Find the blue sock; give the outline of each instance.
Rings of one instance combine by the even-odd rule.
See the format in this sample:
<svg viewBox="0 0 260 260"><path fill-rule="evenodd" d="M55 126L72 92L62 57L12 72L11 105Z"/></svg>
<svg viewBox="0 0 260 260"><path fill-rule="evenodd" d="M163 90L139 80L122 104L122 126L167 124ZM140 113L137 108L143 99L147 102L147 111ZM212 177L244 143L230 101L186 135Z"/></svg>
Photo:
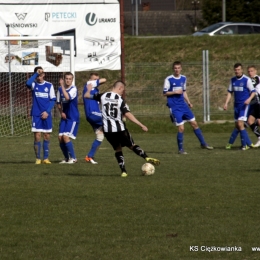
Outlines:
<svg viewBox="0 0 260 260"><path fill-rule="evenodd" d="M252 143L248 135L246 130L244 129L240 131L241 140L242 146L246 146L249 141L250 145Z"/></svg>
<svg viewBox="0 0 260 260"><path fill-rule="evenodd" d="M196 135L199 140L201 144L202 145L206 145L206 143L203 136L202 132L200 128L198 128L194 130L195 135Z"/></svg>
<svg viewBox="0 0 260 260"><path fill-rule="evenodd" d="M65 143L63 142L61 142L60 145L60 147L65 159L69 159L69 156L67 148Z"/></svg>
<svg viewBox="0 0 260 260"><path fill-rule="evenodd" d="M179 151L183 149L183 133L179 132L177 134L177 139L178 147Z"/></svg>
<svg viewBox="0 0 260 260"><path fill-rule="evenodd" d="M65 144L68 151L68 155L69 154L71 158L76 159L76 158L72 142L70 140L69 142Z"/></svg>
<svg viewBox="0 0 260 260"><path fill-rule="evenodd" d="M41 159L41 154L40 156L41 150L41 142L34 142L34 148L35 154L37 159Z"/></svg>
<svg viewBox="0 0 260 260"><path fill-rule="evenodd" d="M44 159L47 159L49 156L49 141L45 140L43 142L43 149Z"/></svg>
<svg viewBox="0 0 260 260"><path fill-rule="evenodd" d="M234 144L235 141L239 133L239 130L236 128L235 127L231 135L229 140L229 144Z"/></svg>
<svg viewBox="0 0 260 260"><path fill-rule="evenodd" d="M88 157L93 158L99 146L100 146L101 142L95 139L93 143L92 142L92 146L88 154Z"/></svg>

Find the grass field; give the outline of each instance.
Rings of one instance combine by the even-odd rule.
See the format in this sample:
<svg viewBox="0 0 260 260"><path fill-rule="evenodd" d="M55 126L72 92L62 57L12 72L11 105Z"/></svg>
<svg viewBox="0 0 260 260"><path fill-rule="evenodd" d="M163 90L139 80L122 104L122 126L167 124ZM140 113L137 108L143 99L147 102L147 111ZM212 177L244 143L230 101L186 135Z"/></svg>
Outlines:
<svg viewBox="0 0 260 260"><path fill-rule="evenodd" d="M62 156L57 143L57 137L52 137L50 158L53 165L34 165L32 135L20 138L1 138L0 177L0 228L1 232L0 243L0 260L47 259L110 259L121 260L148 259L259 259L260 252L252 252L251 247L259 246L259 203L260 167L258 163L260 149L244 151L239 150L239 139L235 144L235 148L229 151L224 149L232 129L232 124L217 125L201 125L207 141L215 147L214 151L201 150L196 138L188 126L185 136L185 145L188 155L177 155L176 130L157 133L151 129L151 133L142 133L130 125L136 143L145 149L149 156L160 159L161 163L153 176L141 176L140 168L145 161L128 150L124 150L126 165L129 174L128 178L122 178L111 147L105 140L96 156L99 165L91 165L84 162L85 155L94 137L89 131L86 135L83 128L74 143L79 162L74 165L59 165ZM233 247L241 248L243 252L205 252L200 250L200 246ZM190 252L190 246L199 246L199 252ZM168 129L170 124L164 123ZM252 141L256 139L250 134Z"/></svg>

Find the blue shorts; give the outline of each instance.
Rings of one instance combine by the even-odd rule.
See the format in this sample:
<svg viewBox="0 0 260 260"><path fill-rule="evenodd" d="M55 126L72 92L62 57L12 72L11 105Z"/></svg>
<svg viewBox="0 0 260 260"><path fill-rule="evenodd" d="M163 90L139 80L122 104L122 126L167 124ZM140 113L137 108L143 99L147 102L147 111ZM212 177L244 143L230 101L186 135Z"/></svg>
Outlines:
<svg viewBox="0 0 260 260"><path fill-rule="evenodd" d="M186 122L188 122L195 121L195 117L194 115L188 106L186 106L188 105L177 108L170 108L170 116L173 123L177 126L182 125Z"/></svg>
<svg viewBox="0 0 260 260"><path fill-rule="evenodd" d="M52 132L52 117L50 116L47 117L47 119L43 119L40 117L36 116L32 116L32 132L37 132L48 133Z"/></svg>
<svg viewBox="0 0 260 260"><path fill-rule="evenodd" d="M69 137L73 139L76 139L76 137L78 130L79 123L75 121L69 120L67 120L61 119L59 126L59 136L60 136L64 135Z"/></svg>
<svg viewBox="0 0 260 260"><path fill-rule="evenodd" d="M235 104L234 107L234 117L235 121L239 120L243 121L247 121L247 118L250 107L250 105L240 104Z"/></svg>
<svg viewBox="0 0 260 260"><path fill-rule="evenodd" d="M95 114L89 114L91 115L87 116L87 121L89 122L93 129L95 131L101 127L103 126L102 115L100 114L101 115Z"/></svg>

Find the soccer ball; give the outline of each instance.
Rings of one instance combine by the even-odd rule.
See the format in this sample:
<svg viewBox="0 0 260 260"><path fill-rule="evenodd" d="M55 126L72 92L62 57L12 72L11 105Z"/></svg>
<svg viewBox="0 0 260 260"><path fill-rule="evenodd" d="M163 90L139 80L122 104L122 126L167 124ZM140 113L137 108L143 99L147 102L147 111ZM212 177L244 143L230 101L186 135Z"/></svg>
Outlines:
<svg viewBox="0 0 260 260"><path fill-rule="evenodd" d="M155 167L150 163L147 163L143 164L141 168L142 174L143 175L145 176L152 175L155 173Z"/></svg>

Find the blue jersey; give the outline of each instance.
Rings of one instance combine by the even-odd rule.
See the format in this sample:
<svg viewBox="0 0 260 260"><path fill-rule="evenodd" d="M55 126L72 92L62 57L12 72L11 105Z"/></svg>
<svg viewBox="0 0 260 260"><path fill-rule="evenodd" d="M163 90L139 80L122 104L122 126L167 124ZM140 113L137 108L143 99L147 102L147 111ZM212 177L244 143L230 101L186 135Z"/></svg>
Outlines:
<svg viewBox="0 0 260 260"><path fill-rule="evenodd" d="M234 102L236 105L240 104L244 104L245 100L247 100L251 94L251 92L255 92L255 90L251 79L245 75L243 75L239 78L235 77L231 78L230 84L227 92L234 93Z"/></svg>
<svg viewBox="0 0 260 260"><path fill-rule="evenodd" d="M26 84L29 89L31 89L32 95L32 102L33 102L31 111L31 115L40 117L43 112L48 110L50 105L50 102L53 101L55 102L56 100L55 92L52 83L45 81L43 83L39 83L35 81L31 83L27 83L30 81L28 80Z"/></svg>
<svg viewBox="0 0 260 260"><path fill-rule="evenodd" d="M87 91L87 87L85 87L89 84L92 84L92 89L90 93L90 94L94 96L95 94L99 93L98 87L100 84L99 85L99 80L91 80L93 81L88 81L85 85L83 89L83 97L84 107L86 118L90 117L92 115L97 115L101 116L101 112L100 109L99 104L96 100L85 98L84 97L84 96Z"/></svg>
<svg viewBox="0 0 260 260"><path fill-rule="evenodd" d="M172 75L167 77L166 78L164 82L163 92L164 94L169 91L174 91L179 90L186 91L186 77L183 75L178 76L180 77L174 77L176 76ZM175 108L186 104L183 94L184 93L180 94L176 94L169 96L167 96L167 106L172 108L175 107Z"/></svg>
<svg viewBox="0 0 260 260"><path fill-rule="evenodd" d="M68 100L66 100L63 94L62 89L61 87L58 88L57 95L57 102L58 104L62 104L62 110L66 115L66 119L74 121L79 122L79 118L78 101L78 94L76 86L70 86L66 91L68 94L70 99Z"/></svg>

